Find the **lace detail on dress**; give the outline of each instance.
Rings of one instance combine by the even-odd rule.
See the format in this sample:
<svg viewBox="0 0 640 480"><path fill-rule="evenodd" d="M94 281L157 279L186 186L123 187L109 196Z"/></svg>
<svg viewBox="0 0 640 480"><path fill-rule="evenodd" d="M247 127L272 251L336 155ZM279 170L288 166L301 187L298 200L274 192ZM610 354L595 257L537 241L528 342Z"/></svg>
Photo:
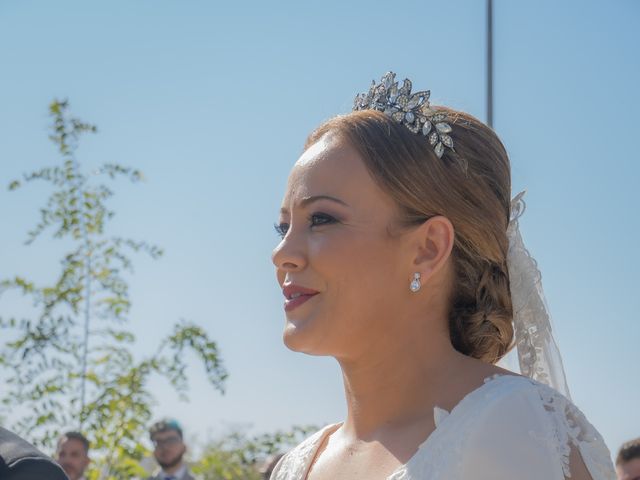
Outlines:
<svg viewBox="0 0 640 480"><path fill-rule="evenodd" d="M309 437L296 447L285 455L276 470L271 477L272 480L304 479L308 468L312 459L310 457L314 454L320 440L324 435L326 431L336 427L335 423L324 428Z"/></svg>
<svg viewBox="0 0 640 480"><path fill-rule="evenodd" d="M545 385L537 384L539 394L545 410L550 414L552 421L552 430L549 438L539 438L533 435L536 439L541 440L549 446L554 448L562 462L563 472L566 478L571 478L570 467L570 461L571 445L577 447L587 468L595 480L615 480L611 462L610 454L600 434L590 423L579 409L565 397L553 389Z"/></svg>

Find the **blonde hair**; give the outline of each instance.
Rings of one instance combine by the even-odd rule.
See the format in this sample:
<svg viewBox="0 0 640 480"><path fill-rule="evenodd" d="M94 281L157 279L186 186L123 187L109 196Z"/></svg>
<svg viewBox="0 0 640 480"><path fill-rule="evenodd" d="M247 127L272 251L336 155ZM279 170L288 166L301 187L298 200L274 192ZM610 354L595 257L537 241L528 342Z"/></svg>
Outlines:
<svg viewBox="0 0 640 480"><path fill-rule="evenodd" d="M507 230L510 212L510 164L505 148L492 130L471 115L442 107L437 107L448 114L455 151L446 148L442 158L438 158L426 138L409 130L378 111L366 110L335 117L318 127L307 139L305 149L329 132L338 134L358 150L374 180L400 207L402 224L406 226L417 225L436 215L443 215L452 222L455 232L455 241L452 254L455 273L449 316L449 329L452 345L463 354L494 364L513 347L512 307L506 258L508 249Z"/></svg>

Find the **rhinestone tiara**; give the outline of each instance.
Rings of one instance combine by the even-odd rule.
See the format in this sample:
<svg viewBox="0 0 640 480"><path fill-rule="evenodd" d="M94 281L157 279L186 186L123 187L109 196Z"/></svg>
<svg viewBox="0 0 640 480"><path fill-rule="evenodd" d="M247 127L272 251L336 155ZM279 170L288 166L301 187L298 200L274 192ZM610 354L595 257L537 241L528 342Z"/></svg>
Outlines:
<svg viewBox="0 0 640 480"><path fill-rule="evenodd" d="M437 156L441 158L446 147L453 149L453 140L448 134L452 130L446 113L431 109L429 101L430 91L422 91L411 93L412 83L409 79L404 79L401 87L397 86L399 82L395 81L396 74L388 71L377 85L373 80L368 93L357 94L352 111L369 110L376 110L382 112L397 122L403 124L412 132L427 137Z"/></svg>

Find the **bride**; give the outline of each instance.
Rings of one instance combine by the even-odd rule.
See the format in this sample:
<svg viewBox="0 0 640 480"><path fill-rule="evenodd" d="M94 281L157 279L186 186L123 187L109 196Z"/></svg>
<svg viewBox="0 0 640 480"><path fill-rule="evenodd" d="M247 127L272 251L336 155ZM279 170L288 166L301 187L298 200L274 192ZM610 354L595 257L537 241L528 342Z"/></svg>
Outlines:
<svg viewBox="0 0 640 480"><path fill-rule="evenodd" d="M510 167L505 148L492 130L470 115L429 104L429 92L412 92L411 81L397 82L390 72L366 94L357 96L353 113L331 119L312 132L291 173L276 228L282 238L272 257L285 298L284 342L290 349L308 354L334 356L342 369L347 407L345 422L326 426L283 457L270 478L278 480L402 479L449 480L594 480L615 479L609 452L600 435L571 402L550 385L564 391L564 375L555 353L536 266L522 245L516 222L522 202L511 203ZM516 343L523 376L496 366Z"/></svg>

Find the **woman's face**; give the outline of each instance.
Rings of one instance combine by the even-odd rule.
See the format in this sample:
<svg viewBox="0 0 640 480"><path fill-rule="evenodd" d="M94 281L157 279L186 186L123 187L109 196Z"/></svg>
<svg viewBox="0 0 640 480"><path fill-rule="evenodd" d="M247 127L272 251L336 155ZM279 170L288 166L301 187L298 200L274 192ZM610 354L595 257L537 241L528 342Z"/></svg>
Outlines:
<svg viewBox="0 0 640 480"><path fill-rule="evenodd" d="M398 217L398 209L390 198L374 182L358 152L346 142L328 133L307 149L296 163L290 175L277 228L284 237L271 256L277 271L277 279L283 289L286 320L284 343L293 350L348 359L365 353L385 341L385 332L399 326L390 324L410 293L408 288L412 277L410 253L403 251L404 234L390 234Z"/></svg>

